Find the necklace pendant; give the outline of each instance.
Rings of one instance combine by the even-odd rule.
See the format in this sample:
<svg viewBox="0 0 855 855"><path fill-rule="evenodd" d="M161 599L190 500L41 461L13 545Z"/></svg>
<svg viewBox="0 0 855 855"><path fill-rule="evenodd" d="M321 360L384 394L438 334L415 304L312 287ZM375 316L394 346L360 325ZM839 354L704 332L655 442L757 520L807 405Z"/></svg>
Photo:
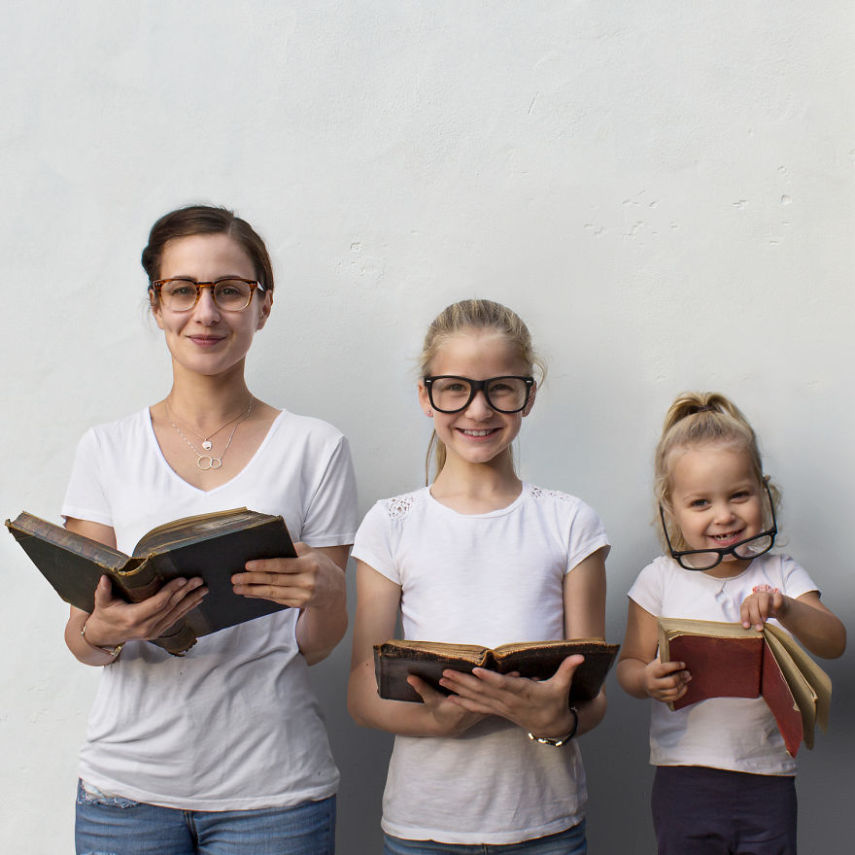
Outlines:
<svg viewBox="0 0 855 855"><path fill-rule="evenodd" d="M211 450L212 446L212 441L207 439L202 442L202 448L205 450Z"/></svg>

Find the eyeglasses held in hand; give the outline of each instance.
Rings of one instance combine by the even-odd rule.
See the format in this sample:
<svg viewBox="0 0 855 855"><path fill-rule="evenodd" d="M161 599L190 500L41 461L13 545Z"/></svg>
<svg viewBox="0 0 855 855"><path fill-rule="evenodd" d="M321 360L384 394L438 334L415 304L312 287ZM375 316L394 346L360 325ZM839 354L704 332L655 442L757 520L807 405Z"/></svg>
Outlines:
<svg viewBox="0 0 855 855"><path fill-rule="evenodd" d="M170 311L181 312L188 311L194 308L198 301L204 288L210 288L214 302L221 310L235 312L245 310L250 303L256 289L264 293L264 287L257 281L234 277L225 277L212 282L198 282L185 278L173 278L153 281L150 287L164 308Z"/></svg>
<svg viewBox="0 0 855 855"><path fill-rule="evenodd" d="M502 376L481 380L451 375L424 376L423 380L432 407L441 413L450 414L460 412L468 407L479 391L483 391L487 403L491 409L501 413L510 414L522 411L528 403L535 379L530 376Z"/></svg>
<svg viewBox="0 0 855 855"><path fill-rule="evenodd" d="M688 570L703 571L716 567L728 555L734 555L737 559L750 560L766 553L774 546L777 529L773 498L768 483L763 482L769 501L772 523L769 530L741 541L728 547L703 550L688 550L678 551L673 548L669 537L663 507L659 506L661 520L667 544L671 555L681 567Z"/></svg>

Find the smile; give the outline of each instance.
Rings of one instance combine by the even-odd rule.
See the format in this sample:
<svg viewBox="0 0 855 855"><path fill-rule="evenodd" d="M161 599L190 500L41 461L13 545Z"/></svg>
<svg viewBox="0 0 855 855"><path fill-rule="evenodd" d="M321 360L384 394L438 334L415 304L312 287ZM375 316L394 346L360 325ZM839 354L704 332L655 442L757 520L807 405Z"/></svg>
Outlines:
<svg viewBox="0 0 855 855"><path fill-rule="evenodd" d="M482 429L478 430L472 429L458 429L463 435L476 438L488 436L496 432L499 428L494 428L490 429Z"/></svg>

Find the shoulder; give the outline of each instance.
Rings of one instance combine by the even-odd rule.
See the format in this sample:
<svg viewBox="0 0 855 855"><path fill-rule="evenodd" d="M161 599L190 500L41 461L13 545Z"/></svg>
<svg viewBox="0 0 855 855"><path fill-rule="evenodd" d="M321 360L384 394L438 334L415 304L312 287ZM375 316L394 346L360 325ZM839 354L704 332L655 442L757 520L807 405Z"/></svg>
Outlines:
<svg viewBox="0 0 855 855"><path fill-rule="evenodd" d="M653 606L654 602L658 602L663 588L678 583L681 569L670 556L660 555L641 570L629 590L628 596L649 611L654 611L659 606Z"/></svg>
<svg viewBox="0 0 855 855"><path fill-rule="evenodd" d="M754 560L751 565L751 569L753 576L752 581L760 580L779 588L784 593L795 598L811 591L817 591L818 587L813 580L807 570L791 557L783 553L768 553Z"/></svg>
<svg viewBox="0 0 855 855"><path fill-rule="evenodd" d="M79 444L79 449L94 448L106 451L112 448L120 449L125 446L134 444L146 436L150 430L150 419L148 407L113 421L92 426L81 437Z"/></svg>
<svg viewBox="0 0 855 855"><path fill-rule="evenodd" d="M330 423L318 418L296 414L282 408L274 420L271 431L276 434L291 440L300 439L316 442L320 444L328 443L334 445L346 440L343 433Z"/></svg>
<svg viewBox="0 0 855 855"><path fill-rule="evenodd" d="M426 487L415 491L377 501L372 509L378 516L390 521L403 521L410 517L415 508L423 504L428 488Z"/></svg>
<svg viewBox="0 0 855 855"><path fill-rule="evenodd" d="M599 528L603 527L601 519L595 510L583 500L566 492L542 488L532 484L525 483L523 488L529 505L540 513L552 515L561 520L569 521L575 525L582 525Z"/></svg>

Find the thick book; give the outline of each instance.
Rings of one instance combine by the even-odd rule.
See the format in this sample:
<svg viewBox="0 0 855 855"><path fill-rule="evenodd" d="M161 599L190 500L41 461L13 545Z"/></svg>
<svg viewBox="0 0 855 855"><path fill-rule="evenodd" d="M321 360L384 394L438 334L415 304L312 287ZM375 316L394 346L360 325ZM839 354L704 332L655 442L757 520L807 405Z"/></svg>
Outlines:
<svg viewBox="0 0 855 855"><path fill-rule="evenodd" d="M570 693L570 702L590 701L598 694L620 646L595 639L551 641L510 643L492 649L475 645L420 641L392 640L374 646L375 673L380 698L421 703L421 696L405 681L408 675L418 676L443 693L450 693L438 684L443 671L450 669L470 674L476 666L505 674L516 672L521 676L533 679L547 679L553 676L563 660L574 654L581 654L586 658L575 672Z"/></svg>
<svg viewBox="0 0 855 855"><path fill-rule="evenodd" d="M719 697L764 698L776 720L788 753L795 757L802 740L809 749L813 747L816 724L825 731L828 725L831 691L831 679L786 631L768 622L762 631L747 629L738 623L659 618L659 645L661 661L683 661L692 678L683 697L668 705L675 710L707 699Z"/></svg>
<svg viewBox="0 0 855 855"><path fill-rule="evenodd" d="M102 574L110 578L114 595L132 603L141 601L155 594L165 583L177 577L201 577L209 589L205 598L163 636L152 641L176 656L191 648L198 637L281 610L287 607L268 600L243 597L234 593L230 576L241 571L248 560L296 556L292 541L282 517L240 508L179 519L153 529L143 536L130 556L116 549L24 512L5 524L37 567L63 600L91 614L94 607L94 591Z"/></svg>

